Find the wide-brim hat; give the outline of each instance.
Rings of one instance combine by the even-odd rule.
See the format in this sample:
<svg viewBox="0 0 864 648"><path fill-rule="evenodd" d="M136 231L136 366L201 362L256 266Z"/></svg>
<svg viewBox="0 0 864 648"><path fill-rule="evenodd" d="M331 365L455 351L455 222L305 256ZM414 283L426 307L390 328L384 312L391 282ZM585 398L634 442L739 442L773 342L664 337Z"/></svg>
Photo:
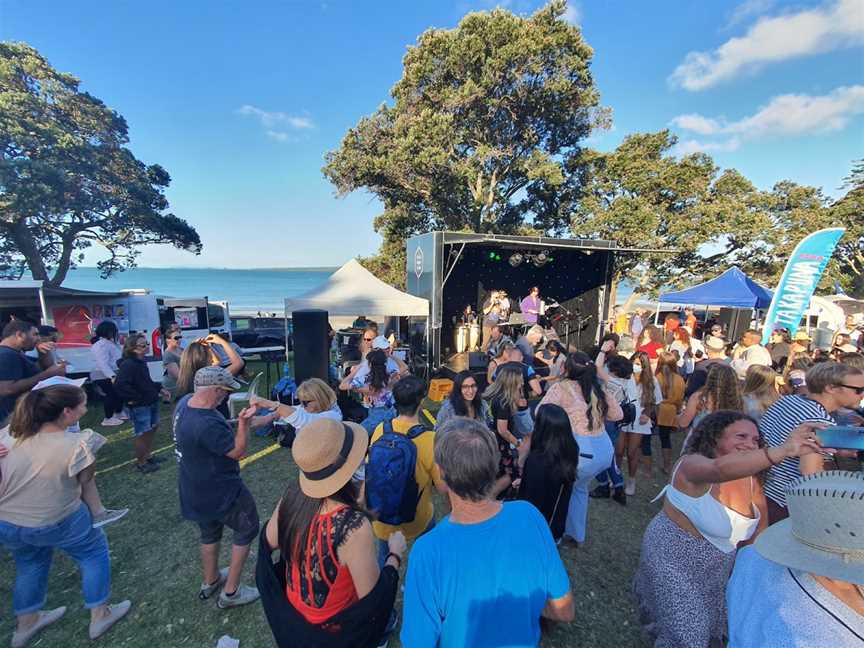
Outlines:
<svg viewBox="0 0 864 648"><path fill-rule="evenodd" d="M759 535L754 545L757 552L773 562L816 575L857 584L864 585L864 474L850 471L828 471L802 477L791 483L787 489L788 518L770 526Z"/></svg>
<svg viewBox="0 0 864 648"><path fill-rule="evenodd" d="M793 337L793 341L807 341L807 342L811 341L811 337L804 330L800 330L795 333Z"/></svg>
<svg viewBox="0 0 864 648"><path fill-rule="evenodd" d="M359 424L334 420L329 418L317 418L306 425L298 433L292 447L292 455L300 470L299 481L301 489L308 497L325 498L339 491L351 478L364 459L368 448L369 438L368 432Z"/></svg>

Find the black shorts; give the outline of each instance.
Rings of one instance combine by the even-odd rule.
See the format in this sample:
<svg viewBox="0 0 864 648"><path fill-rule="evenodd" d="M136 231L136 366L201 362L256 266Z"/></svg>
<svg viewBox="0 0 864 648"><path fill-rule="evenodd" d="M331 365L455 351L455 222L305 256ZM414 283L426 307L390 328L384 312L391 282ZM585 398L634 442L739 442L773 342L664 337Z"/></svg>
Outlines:
<svg viewBox="0 0 864 648"><path fill-rule="evenodd" d="M214 544L221 541L225 525L233 530L233 544L237 546L247 546L256 538L259 530L259 519L254 499L248 489L244 486L229 509L229 510L217 520L198 522L201 533L201 544Z"/></svg>

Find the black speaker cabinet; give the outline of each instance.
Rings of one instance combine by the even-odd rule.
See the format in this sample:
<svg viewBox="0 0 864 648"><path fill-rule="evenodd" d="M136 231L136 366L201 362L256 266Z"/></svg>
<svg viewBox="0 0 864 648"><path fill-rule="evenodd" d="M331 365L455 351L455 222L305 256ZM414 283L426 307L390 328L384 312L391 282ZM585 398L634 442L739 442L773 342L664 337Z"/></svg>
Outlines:
<svg viewBox="0 0 864 648"><path fill-rule="evenodd" d="M741 336L749 327L752 316L752 310L741 308L721 308L719 314L718 318L726 333L726 339L731 343L737 342Z"/></svg>
<svg viewBox="0 0 864 648"><path fill-rule="evenodd" d="M489 361L487 354L482 352L469 352L469 368L471 371L484 370L487 368Z"/></svg>
<svg viewBox="0 0 864 648"><path fill-rule="evenodd" d="M328 320L328 312L324 310L311 309L293 311L293 340L295 379L298 385L308 378L319 378L327 383L328 377L329 355Z"/></svg>

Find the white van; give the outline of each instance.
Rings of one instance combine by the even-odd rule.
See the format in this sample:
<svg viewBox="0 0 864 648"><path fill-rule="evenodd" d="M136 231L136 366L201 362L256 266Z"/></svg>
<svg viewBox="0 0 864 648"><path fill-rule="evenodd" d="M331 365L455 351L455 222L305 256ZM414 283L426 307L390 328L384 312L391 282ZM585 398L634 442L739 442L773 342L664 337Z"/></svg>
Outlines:
<svg viewBox="0 0 864 648"><path fill-rule="evenodd" d="M145 289L132 289L113 292L99 292L47 286L41 281L0 281L0 322L5 323L12 316L56 327L62 336L56 347L58 357L68 362L67 375L87 376L94 367L90 350L90 340L97 325L102 321L111 320L118 326L121 344L130 333L142 333L151 346L148 361L151 377L161 383L163 373L161 354L163 344L161 329L171 323L179 323L187 341L207 335L211 330L227 336L230 331L230 320L227 314L227 304L211 309L206 297L179 298L156 295ZM210 326L211 310L214 316L214 327Z"/></svg>

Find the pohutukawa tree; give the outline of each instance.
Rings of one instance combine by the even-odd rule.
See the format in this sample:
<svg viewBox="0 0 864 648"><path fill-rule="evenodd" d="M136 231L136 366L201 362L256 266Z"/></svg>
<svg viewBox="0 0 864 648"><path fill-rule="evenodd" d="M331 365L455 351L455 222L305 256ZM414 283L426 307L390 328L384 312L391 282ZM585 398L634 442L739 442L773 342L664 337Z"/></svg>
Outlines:
<svg viewBox="0 0 864 648"><path fill-rule="evenodd" d="M26 44L1 42L0 51L0 274L18 278L28 269L33 277L60 286L70 269L82 260L85 249L97 244L109 252L109 258L98 263L104 277L134 263L142 244L170 244L197 254L202 250L198 233L183 220L169 212L164 192L171 178L161 166L143 164L128 150L128 128L124 119L98 99L80 90L77 78L57 71L34 49Z"/></svg>
<svg viewBox="0 0 864 648"><path fill-rule="evenodd" d="M555 0L526 19L503 9L467 14L454 30L429 29L403 58L403 76L391 90L392 100L351 128L338 149L328 154L323 171L341 196L362 187L379 198L385 210L374 222L384 241L379 256L365 260L381 277L400 285L405 279L404 237L437 229L514 233L526 228L560 232L569 225L568 206L556 199L560 188L579 185L579 168L574 163L581 143L595 127L608 125L610 114L599 106L599 96L589 68L593 54L578 28L563 20L566 2Z"/></svg>

